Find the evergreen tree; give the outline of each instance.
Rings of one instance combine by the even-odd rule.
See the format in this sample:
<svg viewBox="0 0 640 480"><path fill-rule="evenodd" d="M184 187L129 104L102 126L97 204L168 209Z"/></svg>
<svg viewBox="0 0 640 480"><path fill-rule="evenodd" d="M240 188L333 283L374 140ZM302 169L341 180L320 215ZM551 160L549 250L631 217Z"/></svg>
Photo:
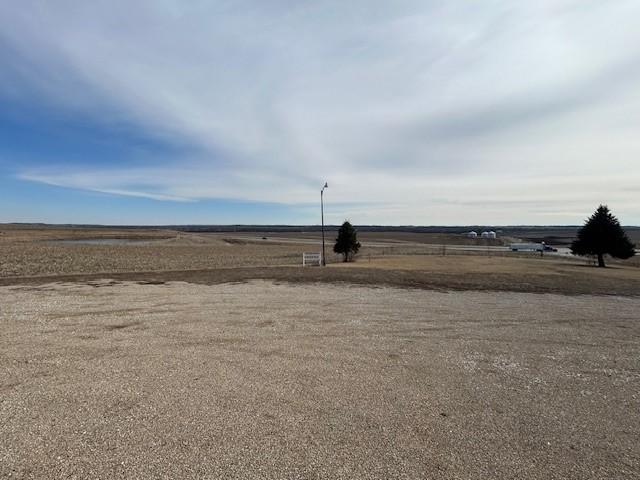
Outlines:
<svg viewBox="0 0 640 480"><path fill-rule="evenodd" d="M342 254L343 256L344 262L352 261L354 256L360 250L361 245L357 240L357 230L347 221L345 221L340 228L338 232L338 237L336 238L336 242L333 249L335 253Z"/></svg>
<svg viewBox="0 0 640 480"><path fill-rule="evenodd" d="M571 249L573 255L596 255L598 259L598 267L605 267L604 255L608 254L615 258L626 259L632 257L635 253L635 248L620 225L618 219L611 214L607 206L600 205L594 214L587 220L585 224L578 232L577 239L572 242Z"/></svg>

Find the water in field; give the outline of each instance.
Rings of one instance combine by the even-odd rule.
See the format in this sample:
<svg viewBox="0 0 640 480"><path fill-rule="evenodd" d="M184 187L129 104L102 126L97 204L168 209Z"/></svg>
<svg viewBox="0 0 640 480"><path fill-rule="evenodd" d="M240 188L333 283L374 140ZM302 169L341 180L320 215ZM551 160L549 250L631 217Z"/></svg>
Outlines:
<svg viewBox="0 0 640 480"><path fill-rule="evenodd" d="M49 243L75 245L107 245L105 246L119 245L146 244L160 241L164 239L146 239L114 238L88 238L84 239L72 239L54 240L47 242Z"/></svg>

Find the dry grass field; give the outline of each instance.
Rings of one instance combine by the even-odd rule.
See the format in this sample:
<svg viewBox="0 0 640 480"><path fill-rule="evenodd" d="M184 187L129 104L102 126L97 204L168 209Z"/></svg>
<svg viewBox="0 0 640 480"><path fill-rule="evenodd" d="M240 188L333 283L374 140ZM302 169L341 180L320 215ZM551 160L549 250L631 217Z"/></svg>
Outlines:
<svg viewBox="0 0 640 480"><path fill-rule="evenodd" d="M86 228L28 228L20 226L5 226L0 229L0 285L54 281L84 281L108 276L119 280L162 281L177 280L208 284L251 279L268 279L297 282L337 282L397 286L432 289L485 290L582 294L607 294L640 295L640 257L623 262L611 262L611 268L602 270L591 268L584 259L548 256L541 258L536 254L516 254L496 246L480 246L478 250L457 250L454 242L445 252L439 244L448 239L452 242L460 240L459 236L435 234L371 233L362 236L363 248L356 263L342 265L336 255L327 256L332 268L300 268L302 251L318 251L319 237L318 233L285 235L280 233L241 234L221 233L185 233L165 230ZM332 236L327 235L327 252L331 251Z"/></svg>
<svg viewBox="0 0 640 480"><path fill-rule="evenodd" d="M640 271L637 262L616 262L608 269L591 268L584 259L520 254L496 250L438 253L446 236L375 234L362 237L364 248L356 264L341 264L336 257L327 268L299 266L302 251L317 250L317 236L194 234L162 230L39 228L0 226L0 477L5 478L516 478L563 479L640 478Z"/></svg>
<svg viewBox="0 0 640 480"><path fill-rule="evenodd" d="M229 267L255 267L299 265L302 252L319 248L320 237L318 233L307 234L303 233L288 234L276 233L261 234L205 233L186 233L164 230L126 229L0 226L0 278L91 273L138 272L213 269ZM455 235L425 234L405 234L401 232L396 234L374 233L362 233L362 240L365 245L361 256L374 255L439 253L440 249L432 245L444 242L456 245L476 245L481 243ZM327 234L327 252L330 263L340 259L331 252L332 234ZM498 245L503 241L490 243Z"/></svg>
<svg viewBox="0 0 640 480"><path fill-rule="evenodd" d="M543 258L536 255L514 256L508 255L496 256L471 255L463 256L405 255L390 255L365 258L352 264L337 263L333 267L353 269L368 269L410 272L424 272L434 277L445 276L452 278L474 278L479 284L480 289L484 277L485 286L490 290L492 285L501 290L509 290L508 281L513 282L514 289L521 290L522 282L530 282L531 291L539 291L565 293L589 293L606 294L608 289L611 294L640 294L640 270L634 262L615 262L606 269L595 268L591 263L571 258L560 258L548 255ZM496 283L499 278L504 280L503 286Z"/></svg>
<svg viewBox="0 0 640 480"><path fill-rule="evenodd" d="M226 240L224 235L198 235L167 231L84 229L9 229L0 234L0 277L8 277L97 273L182 270L246 266L289 265L299 263L305 246L251 243L231 239ZM77 240L104 241L124 240L131 243L112 243L94 244L72 243Z"/></svg>

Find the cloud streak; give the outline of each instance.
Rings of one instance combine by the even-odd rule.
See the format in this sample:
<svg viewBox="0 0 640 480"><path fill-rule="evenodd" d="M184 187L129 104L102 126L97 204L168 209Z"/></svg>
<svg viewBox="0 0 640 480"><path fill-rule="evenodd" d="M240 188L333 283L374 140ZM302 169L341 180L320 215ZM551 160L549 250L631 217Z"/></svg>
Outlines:
<svg viewBox="0 0 640 480"><path fill-rule="evenodd" d="M141 168L133 152L129 164L97 165L88 159L85 165L69 165L57 158L28 169L15 165L19 178L64 187L174 201L223 198L300 205L312 201L325 178L337 203L387 204L393 207L372 213L363 208L352 220L362 223L477 223L494 219L556 222L561 213L540 214L533 204L562 204L561 212L589 211L598 200L618 205L617 213L640 222L638 199L626 188L640 181L637 165L640 143L635 133L640 121L640 32L633 21L640 13L637 2L623 0L606 4L556 0L537 2L490 1L481 5L418 1L294 2L150 2L21 2L4 6L0 27L0 56L7 67L0 76L3 95L18 99L34 97L57 108L141 129L162 141L191 146L189 153L166 156ZM590 187L603 177L611 181L594 192ZM519 212L512 207L522 197ZM437 204L437 215L428 206Z"/></svg>

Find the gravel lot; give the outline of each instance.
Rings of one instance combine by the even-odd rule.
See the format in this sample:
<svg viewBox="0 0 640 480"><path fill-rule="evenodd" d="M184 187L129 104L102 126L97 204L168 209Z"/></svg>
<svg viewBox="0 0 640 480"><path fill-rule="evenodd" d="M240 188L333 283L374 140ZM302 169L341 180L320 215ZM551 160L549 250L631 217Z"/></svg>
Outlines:
<svg viewBox="0 0 640 480"><path fill-rule="evenodd" d="M103 280L79 283L0 287L0 477L33 478L534 478L539 479L640 478L640 299L636 297L565 296L502 292L452 292L323 284L280 284L268 281L210 285L171 283L154 285Z"/></svg>

